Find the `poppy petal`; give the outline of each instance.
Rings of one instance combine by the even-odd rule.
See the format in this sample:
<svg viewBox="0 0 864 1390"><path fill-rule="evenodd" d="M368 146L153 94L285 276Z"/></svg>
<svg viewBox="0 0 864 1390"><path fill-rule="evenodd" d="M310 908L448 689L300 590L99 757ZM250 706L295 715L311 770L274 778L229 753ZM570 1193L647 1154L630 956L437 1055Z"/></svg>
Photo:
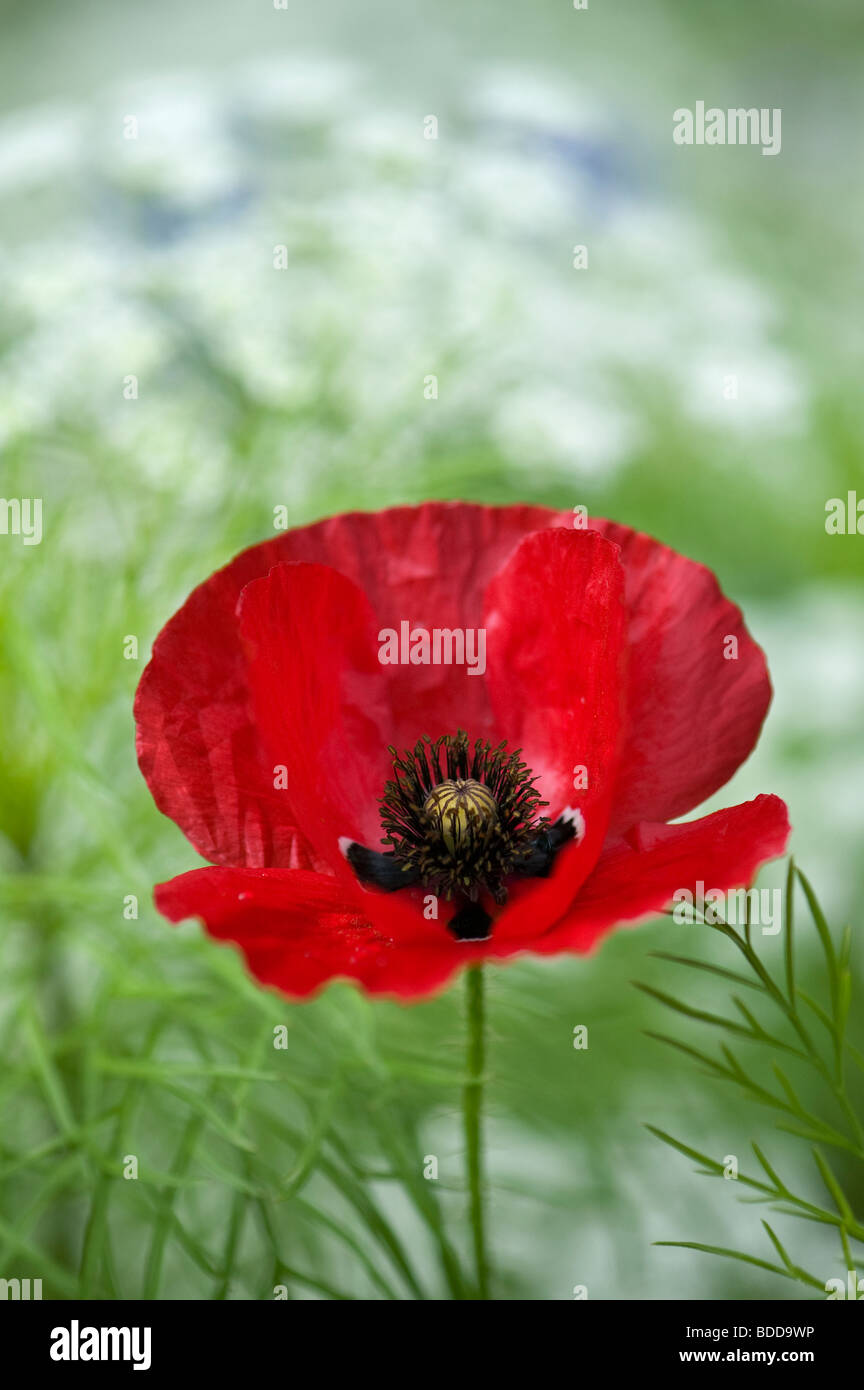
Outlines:
<svg viewBox="0 0 864 1390"><path fill-rule="evenodd" d="M694 892L701 881L706 890L726 891L751 884L760 865L784 853L790 831L786 804L776 796L762 795L747 803L718 811L699 820L673 825L642 823L625 838L609 843L570 910L546 935L531 942L531 949L546 955L564 950L588 952L606 932L620 922L634 920L663 910L678 889Z"/></svg>
<svg viewBox="0 0 864 1390"><path fill-rule="evenodd" d="M369 993L391 995L405 1000L441 989L457 969L472 960L472 953L451 940L446 933L396 943L361 914L354 897L336 878L307 871L239 869L210 867L193 870L155 888L158 911L175 923L190 917L202 919L210 936L240 946L251 973L261 982L295 998L309 997L333 979L357 980Z"/></svg>
<svg viewBox="0 0 864 1390"><path fill-rule="evenodd" d="M268 759L254 723L250 720L244 661L237 632L236 609L244 565L235 562L195 590L157 638L137 691L134 710L139 765L159 809L176 822L202 856L217 862L256 866L272 864L293 868L319 868L314 852L300 829L287 792L274 787L272 759Z"/></svg>
<svg viewBox="0 0 864 1390"><path fill-rule="evenodd" d="M390 768L387 746L391 722L386 685L378 659L375 617L363 591L337 571L316 564L277 563L266 577L252 581L243 590L237 614L247 661L247 679L256 724L272 760L273 771L286 782L291 806L317 854L340 876L354 880L339 844L345 839L376 846L382 836L377 802Z"/></svg>
<svg viewBox="0 0 864 1390"><path fill-rule="evenodd" d="M618 548L595 532L558 528L528 535L488 588L486 613L488 680L498 730L533 771L553 822L569 807L579 812L580 834L560 852L550 878L512 886L512 902L496 924L496 935L542 931L564 911L600 854L605 838L617 772L622 712L621 702L625 613L622 601L624 579Z"/></svg>
<svg viewBox="0 0 864 1390"><path fill-rule="evenodd" d="M603 534L620 546L626 579L625 600L629 612L626 735L611 827L623 831L640 820L666 821L688 813L725 784L754 747L772 695L764 654L747 632L740 610L723 595L713 574L707 568L624 526L598 522Z"/></svg>
<svg viewBox="0 0 864 1390"><path fill-rule="evenodd" d="M412 630L473 630L481 625L485 587L525 534L555 515L539 507L496 507L454 502L437 502L367 513L348 513L287 534L280 542L280 557L331 565L364 590L376 614L382 631L400 633L403 622ZM429 664L390 665L384 668L391 688L393 723L387 742L408 749L424 734L433 738L465 728L474 737L494 738L494 724L485 681L465 665Z"/></svg>

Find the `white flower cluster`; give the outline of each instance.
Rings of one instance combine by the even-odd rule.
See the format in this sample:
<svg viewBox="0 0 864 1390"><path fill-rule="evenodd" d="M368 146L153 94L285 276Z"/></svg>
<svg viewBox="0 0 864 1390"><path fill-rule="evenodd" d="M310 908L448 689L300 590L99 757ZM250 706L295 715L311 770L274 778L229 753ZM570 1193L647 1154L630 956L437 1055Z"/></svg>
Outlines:
<svg viewBox="0 0 864 1390"><path fill-rule="evenodd" d="M228 485L237 448L279 472L281 493L338 481L359 469L390 485L407 467L471 455L475 467L528 480L539 469L575 480L615 469L646 444L669 414L723 430L781 434L799 427L806 404L799 366L772 343L772 307L747 277L722 265L707 228L651 194L629 169L633 141L594 106L515 72L479 72L460 111L382 110L360 70L310 59L241 69L224 78L165 77L96 99L87 110L37 110L0 126L0 190L10 222L0 266L5 325L0 341L0 447L37 435L91 432L120 467L155 485L210 493ZM586 247L587 265L577 269L576 246Z"/></svg>

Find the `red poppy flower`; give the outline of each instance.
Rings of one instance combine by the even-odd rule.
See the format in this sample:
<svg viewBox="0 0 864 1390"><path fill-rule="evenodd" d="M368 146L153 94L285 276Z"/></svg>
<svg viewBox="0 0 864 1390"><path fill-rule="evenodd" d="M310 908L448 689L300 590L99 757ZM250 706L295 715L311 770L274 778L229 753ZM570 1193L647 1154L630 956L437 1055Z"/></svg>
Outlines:
<svg viewBox="0 0 864 1390"><path fill-rule="evenodd" d="M765 659L709 571L642 534L603 520L575 530L572 516L535 507L434 503L371 514L344 515L295 530L247 550L196 589L159 635L136 697L139 764L160 809L175 821L210 863L156 888L157 907L171 921L200 917L213 937L239 944L256 978L293 996L306 996L336 976L406 999L441 988L459 967L480 959L589 950L612 925L660 910L682 886L728 889L749 884L761 862L783 853L789 829L784 802L771 795L682 824L670 824L719 788L752 750L771 697Z"/></svg>

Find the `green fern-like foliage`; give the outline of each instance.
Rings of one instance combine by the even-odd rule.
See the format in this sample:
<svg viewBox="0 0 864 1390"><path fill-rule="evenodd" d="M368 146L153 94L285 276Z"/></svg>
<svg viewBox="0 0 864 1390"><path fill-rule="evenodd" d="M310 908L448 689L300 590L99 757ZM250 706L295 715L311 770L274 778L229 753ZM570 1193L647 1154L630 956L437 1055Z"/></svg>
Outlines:
<svg viewBox="0 0 864 1390"><path fill-rule="evenodd" d="M692 970L709 972L725 983L751 992L752 1009L736 991L729 996L735 1012L729 1016L707 1012L643 983L636 987L667 1008L688 1019L718 1029L724 1037L715 1055L680 1039L653 1032L648 1036L685 1054L710 1076L732 1084L772 1115L775 1128L798 1138L809 1150L829 1202L811 1201L781 1177L757 1142L751 1144L758 1168L752 1174L736 1173L736 1184L747 1193L743 1200L762 1203L781 1214L821 1224L839 1244L845 1271L853 1271L864 1258L864 1213L848 1197L829 1160L832 1151L858 1181L864 1176L864 1128L860 1098L860 1075L864 1070L864 1056L847 1035L852 1001L851 930L847 926L836 943L810 882L790 859L786 878L782 970L769 971L755 949L748 902L747 916L740 932L723 920L702 920L702 925L723 935L742 959L744 970L667 952L656 952L657 959ZM686 1240L655 1242L735 1260L825 1293L829 1283L796 1263L770 1223L761 1221L776 1260L736 1249ZM820 942L826 989L824 1004L802 987L797 978L794 916L796 889L801 891ZM727 1165L651 1124L650 1133L698 1165L697 1171L709 1177L728 1178ZM765 1054L781 1054L785 1062L772 1061L770 1080L758 1079L729 1045L753 1044ZM789 1074L790 1062L810 1075L806 1100ZM771 1023L763 1022L754 1011L757 1007Z"/></svg>

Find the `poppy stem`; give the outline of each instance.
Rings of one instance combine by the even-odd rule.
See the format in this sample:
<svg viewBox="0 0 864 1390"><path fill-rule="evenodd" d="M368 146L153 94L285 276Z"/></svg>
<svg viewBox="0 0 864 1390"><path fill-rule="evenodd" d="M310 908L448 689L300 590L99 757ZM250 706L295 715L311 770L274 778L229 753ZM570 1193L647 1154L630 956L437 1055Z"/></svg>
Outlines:
<svg viewBox="0 0 864 1390"><path fill-rule="evenodd" d="M476 1276L476 1299L489 1299L489 1273L485 1232L485 1184L483 1170L482 1108L485 1077L485 1021L483 965L477 962L466 969L466 1009L467 1031L466 1080L463 1093L463 1115L466 1150L466 1169L469 1197L469 1210Z"/></svg>

